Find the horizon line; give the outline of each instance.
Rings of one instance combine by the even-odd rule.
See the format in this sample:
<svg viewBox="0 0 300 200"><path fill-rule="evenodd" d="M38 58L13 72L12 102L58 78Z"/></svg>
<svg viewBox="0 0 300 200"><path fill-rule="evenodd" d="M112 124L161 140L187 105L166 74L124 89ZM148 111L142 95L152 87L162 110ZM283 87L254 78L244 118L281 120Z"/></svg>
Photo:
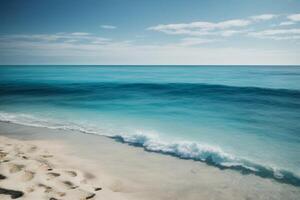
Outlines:
<svg viewBox="0 0 300 200"><path fill-rule="evenodd" d="M0 66L155 66L196 66L194 67L200 66L198 67L205 66L292 66L299 67L300 65L300 64L0 64Z"/></svg>

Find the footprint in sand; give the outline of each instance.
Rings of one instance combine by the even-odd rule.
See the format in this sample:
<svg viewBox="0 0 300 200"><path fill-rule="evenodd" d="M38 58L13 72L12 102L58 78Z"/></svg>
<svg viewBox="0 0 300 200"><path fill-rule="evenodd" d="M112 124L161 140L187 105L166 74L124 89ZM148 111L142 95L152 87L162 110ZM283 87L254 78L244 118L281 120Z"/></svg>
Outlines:
<svg viewBox="0 0 300 200"><path fill-rule="evenodd" d="M44 192L47 193L51 192L53 190L52 187L46 185L41 183L40 182L37 186L44 189Z"/></svg>
<svg viewBox="0 0 300 200"><path fill-rule="evenodd" d="M21 176L21 180L24 181L29 181L33 179L35 174L35 173L31 171L25 170L23 174Z"/></svg>
<svg viewBox="0 0 300 200"><path fill-rule="evenodd" d="M7 156L9 154L5 152L4 153L1 149L0 154L0 160L1 160Z"/></svg>
<svg viewBox="0 0 300 200"><path fill-rule="evenodd" d="M80 189L72 191L72 193L66 193L68 194L61 192L51 193L50 196L49 200L60 200L60 196L61 197L67 196L69 200L70 199L74 199L83 200L93 199L96 195L97 194L93 193Z"/></svg>
<svg viewBox="0 0 300 200"><path fill-rule="evenodd" d="M95 197L96 194L92 193L90 194L86 197L84 198L87 199L93 199L91 198Z"/></svg>
<svg viewBox="0 0 300 200"><path fill-rule="evenodd" d="M63 181L62 184L68 189L75 189L79 187L77 186L73 183L69 181Z"/></svg>
<svg viewBox="0 0 300 200"><path fill-rule="evenodd" d="M46 195L46 196L50 197L51 200L51 198L55 199L66 196L66 193L64 192L58 191L55 189L45 184L41 183L37 184L37 186L45 191L43 191ZM32 187L32 191L34 191L34 187Z"/></svg>
<svg viewBox="0 0 300 200"><path fill-rule="evenodd" d="M70 199L78 199L82 200L93 199L96 195L96 194L79 188L79 186L77 186L73 183L70 181L60 181L55 184L59 187L61 186L69 190L67 193L55 191L50 187L43 184L39 184L39 186L45 188L45 193L49 193L50 197L50 199L60 199L60 197L62 197L66 196Z"/></svg>
<svg viewBox="0 0 300 200"><path fill-rule="evenodd" d="M80 180L81 178L80 183L82 184L86 184L88 183L88 179L92 179L96 177L92 174L88 173L79 173L75 171L71 170L65 170L64 173L69 176L73 178L78 177L79 177Z"/></svg>
<svg viewBox="0 0 300 200"><path fill-rule="evenodd" d="M76 177L77 176L77 172L73 171L65 171L66 174L72 177Z"/></svg>
<svg viewBox="0 0 300 200"><path fill-rule="evenodd" d="M93 198L97 195L95 193L89 192L85 190L79 189L75 189L77 190L72 191L72 193L69 193L68 196L70 199L78 199L82 200L95 199Z"/></svg>
<svg viewBox="0 0 300 200"><path fill-rule="evenodd" d="M47 172L47 176L51 178L55 178L60 176L60 174L58 173L53 172L49 172L48 174Z"/></svg>
<svg viewBox="0 0 300 200"><path fill-rule="evenodd" d="M65 192L51 191L52 192L48 195L46 196L50 196L49 200L52 199L60 200L60 197L62 197L66 196L66 193Z"/></svg>
<svg viewBox="0 0 300 200"><path fill-rule="evenodd" d="M22 156L23 159L28 160L28 156Z"/></svg>
<svg viewBox="0 0 300 200"><path fill-rule="evenodd" d="M103 189L101 187L97 187L93 190L95 191L99 191Z"/></svg>
<svg viewBox="0 0 300 200"><path fill-rule="evenodd" d="M64 192L57 192L57 195L61 197L65 196L67 194Z"/></svg>
<svg viewBox="0 0 300 200"><path fill-rule="evenodd" d="M84 175L85 178L88 179L93 179L96 177L94 175L88 172L85 172Z"/></svg>
<svg viewBox="0 0 300 200"><path fill-rule="evenodd" d="M18 164L13 164L13 163L9 165L9 172L11 173L15 173L20 171L26 166Z"/></svg>
<svg viewBox="0 0 300 200"><path fill-rule="evenodd" d="M24 190L28 193L34 192L34 187L28 187Z"/></svg>
<svg viewBox="0 0 300 200"><path fill-rule="evenodd" d="M44 159L37 159L37 160L40 164L40 169L45 170L51 171L53 167L53 166L48 160Z"/></svg>
<svg viewBox="0 0 300 200"><path fill-rule="evenodd" d="M41 155L41 157L46 158L52 158L54 156L52 155Z"/></svg>

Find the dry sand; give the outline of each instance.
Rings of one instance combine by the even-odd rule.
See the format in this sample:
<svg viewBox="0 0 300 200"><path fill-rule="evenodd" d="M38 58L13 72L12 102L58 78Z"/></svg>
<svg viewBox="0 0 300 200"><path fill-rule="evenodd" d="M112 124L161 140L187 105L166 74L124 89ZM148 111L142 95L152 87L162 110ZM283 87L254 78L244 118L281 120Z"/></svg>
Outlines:
<svg viewBox="0 0 300 200"><path fill-rule="evenodd" d="M2 200L19 198L29 200L40 199L38 200L46 199L50 200L67 199L73 200L78 199L124 199L110 189L104 189L102 184L97 175L87 172L81 171L75 168L70 167L69 163L72 163L72 157L64 157L63 146L56 142L51 141L51 146L48 141L22 141L0 136L0 180L0 199ZM83 162L85 161L77 159L77 162Z"/></svg>

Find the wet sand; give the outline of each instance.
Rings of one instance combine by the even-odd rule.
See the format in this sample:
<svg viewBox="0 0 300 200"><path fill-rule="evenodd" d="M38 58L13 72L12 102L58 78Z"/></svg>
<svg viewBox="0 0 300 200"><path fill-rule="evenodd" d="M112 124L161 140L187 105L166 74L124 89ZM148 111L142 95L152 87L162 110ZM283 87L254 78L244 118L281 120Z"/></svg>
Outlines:
<svg viewBox="0 0 300 200"><path fill-rule="evenodd" d="M77 132L30 127L5 123L0 123L0 143L1 155L0 172L5 178L0 180L0 188L23 192L21 199L140 199L150 200L156 199L160 200L167 199L173 200L226 199L300 199L300 188L287 184L277 182L271 179L262 178L254 175L243 175L233 170L222 170L200 162L179 159L175 157L147 152L142 149L123 144L106 137L85 134ZM0 194L0 199L10 199L10 195Z"/></svg>

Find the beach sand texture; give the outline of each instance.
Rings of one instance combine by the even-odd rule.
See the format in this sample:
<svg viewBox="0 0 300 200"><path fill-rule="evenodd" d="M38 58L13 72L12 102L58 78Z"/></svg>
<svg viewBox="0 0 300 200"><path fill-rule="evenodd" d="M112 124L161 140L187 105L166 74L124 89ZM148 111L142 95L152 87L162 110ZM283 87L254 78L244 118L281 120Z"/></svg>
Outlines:
<svg viewBox="0 0 300 200"><path fill-rule="evenodd" d="M21 141L0 136L0 200L13 199L27 199L25 200L40 199L56 200L63 199L78 199L82 200L87 199L122 199L118 197L115 198L108 193L111 191L105 191L98 182L96 176L90 173L67 167L68 161L59 159L57 155L59 151L61 151L62 146L52 143L51 148L56 151L50 152L44 148L40 148L39 144L47 146L47 142L42 142L35 141L35 145L28 141ZM57 153L55 155L51 153Z"/></svg>

